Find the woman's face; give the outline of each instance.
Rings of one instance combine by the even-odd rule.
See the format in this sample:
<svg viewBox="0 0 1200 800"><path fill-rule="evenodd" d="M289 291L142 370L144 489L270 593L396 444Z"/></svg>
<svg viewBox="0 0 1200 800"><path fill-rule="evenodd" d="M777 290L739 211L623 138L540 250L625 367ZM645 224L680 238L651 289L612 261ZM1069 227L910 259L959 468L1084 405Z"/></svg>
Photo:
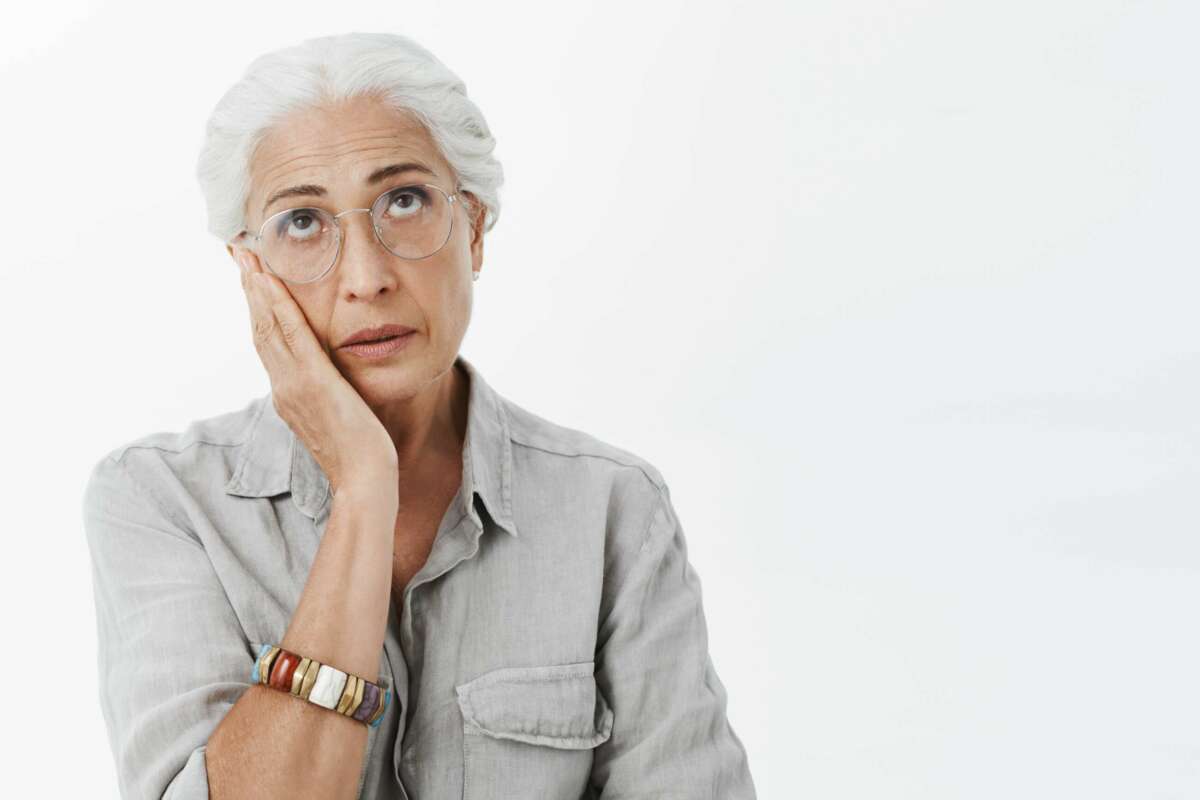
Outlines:
<svg viewBox="0 0 1200 800"><path fill-rule="evenodd" d="M420 260L405 260L386 250L374 234L370 214L352 213L340 218L344 238L336 264L322 279L306 284L285 284L338 369L371 407L381 407L390 401L413 396L452 367L470 319L473 294L472 271L481 269L483 207L462 193L450 207L454 217L450 239L436 254ZM375 98L357 97L333 106L297 112L276 125L261 143L251 162L251 188L245 211L248 231L256 233L265 219L280 211L301 206L321 208L333 214L352 208L368 208L383 192L412 183L431 183L453 195L456 178L422 125ZM365 360L339 346L359 329L391 323L416 329L407 346L383 359ZM413 162L423 164L432 174L411 170L368 185L367 177L385 166ZM263 205L279 191L302 186L323 188L325 192L297 194ZM228 249L235 260L242 250L235 245Z"/></svg>

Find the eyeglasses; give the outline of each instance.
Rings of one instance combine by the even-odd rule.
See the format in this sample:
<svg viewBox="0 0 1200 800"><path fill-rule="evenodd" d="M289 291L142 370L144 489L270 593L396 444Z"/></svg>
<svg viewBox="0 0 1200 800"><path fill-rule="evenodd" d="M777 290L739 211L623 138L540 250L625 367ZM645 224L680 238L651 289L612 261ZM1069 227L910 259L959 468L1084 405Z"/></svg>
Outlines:
<svg viewBox="0 0 1200 800"><path fill-rule="evenodd" d="M314 207L293 208L274 214L263 223L256 236L243 229L227 243L232 244L244 236L254 240L263 263L274 274L288 283L301 284L316 282L325 276L336 263L344 237L340 217L356 212L368 212L371 216L373 229L379 242L391 253L406 260L420 260L436 254L449 239L453 228L452 205L460 198L458 193L450 195L434 184L412 184L385 191L367 208L348 209L336 214Z"/></svg>

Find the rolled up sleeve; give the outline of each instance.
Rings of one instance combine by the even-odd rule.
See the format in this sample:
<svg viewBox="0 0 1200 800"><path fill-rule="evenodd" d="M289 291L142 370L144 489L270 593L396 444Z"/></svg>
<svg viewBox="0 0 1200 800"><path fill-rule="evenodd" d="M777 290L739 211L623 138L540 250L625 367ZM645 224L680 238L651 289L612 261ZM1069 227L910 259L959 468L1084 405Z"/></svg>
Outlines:
<svg viewBox="0 0 1200 800"><path fill-rule="evenodd" d="M596 680L614 713L611 737L595 748L590 787L601 800L624 798L673 798L693 800L748 800L756 797L746 752L726 717L727 695L711 660L699 578L688 560L686 538L665 487L653 509L640 550L622 578L610 611L601 624L596 657Z"/></svg>
<svg viewBox="0 0 1200 800"><path fill-rule="evenodd" d="M232 608L201 542L189 531L186 521L171 516L151 491L152 480L138 479L128 463L137 452L126 450L121 459L109 455L94 466L82 500L84 524L91 560L97 626L99 698L115 762L121 798L143 800L209 798L204 747L216 726L250 684L249 676L254 660Z"/></svg>

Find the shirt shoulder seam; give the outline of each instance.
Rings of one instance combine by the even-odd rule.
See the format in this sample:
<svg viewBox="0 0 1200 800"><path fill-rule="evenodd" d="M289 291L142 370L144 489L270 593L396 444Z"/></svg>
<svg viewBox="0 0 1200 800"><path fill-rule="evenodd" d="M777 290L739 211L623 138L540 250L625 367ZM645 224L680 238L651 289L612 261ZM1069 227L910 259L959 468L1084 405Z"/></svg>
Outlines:
<svg viewBox="0 0 1200 800"><path fill-rule="evenodd" d="M515 444L524 448L568 458L588 457L602 459L618 465L639 470L656 489L662 495L664 487L662 482L657 478L642 464L635 460L623 460L603 453L587 452L566 452L545 447L526 442L510 436L510 440Z"/></svg>
<svg viewBox="0 0 1200 800"><path fill-rule="evenodd" d="M110 454L109 458L120 463L128 452L135 449L151 449L166 453L175 454L182 453L196 445L201 444L219 447L235 447L243 445L245 441L235 442L218 442L202 439L194 439L182 447L174 448L166 445L143 442L134 442L123 445Z"/></svg>
<svg viewBox="0 0 1200 800"><path fill-rule="evenodd" d="M237 441L216 441L198 436L191 436L187 444L180 447L173 447L163 444L146 441L147 438L161 434L149 434L122 445L110 452L108 457L120 463L129 451L135 449L149 449L156 450L162 453L179 454L184 452L196 445L202 444L217 447L240 447L249 443L266 407L261 407L257 412L253 414L244 427L240 437ZM181 437L188 432L187 431L169 432L171 436Z"/></svg>

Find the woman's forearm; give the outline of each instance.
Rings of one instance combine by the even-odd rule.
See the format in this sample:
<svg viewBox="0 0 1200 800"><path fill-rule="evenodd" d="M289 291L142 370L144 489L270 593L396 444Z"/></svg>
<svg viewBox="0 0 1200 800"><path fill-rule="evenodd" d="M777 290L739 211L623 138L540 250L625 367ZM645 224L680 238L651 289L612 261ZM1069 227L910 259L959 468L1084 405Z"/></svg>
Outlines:
<svg viewBox="0 0 1200 800"><path fill-rule="evenodd" d="M345 485L333 498L329 519L300 599L280 647L376 682L390 604L394 526L397 512L395 487L374 480ZM355 798L365 753L368 730L363 723L266 686L252 685L235 703L209 739L206 752L210 798L293 798L298 796Z"/></svg>

